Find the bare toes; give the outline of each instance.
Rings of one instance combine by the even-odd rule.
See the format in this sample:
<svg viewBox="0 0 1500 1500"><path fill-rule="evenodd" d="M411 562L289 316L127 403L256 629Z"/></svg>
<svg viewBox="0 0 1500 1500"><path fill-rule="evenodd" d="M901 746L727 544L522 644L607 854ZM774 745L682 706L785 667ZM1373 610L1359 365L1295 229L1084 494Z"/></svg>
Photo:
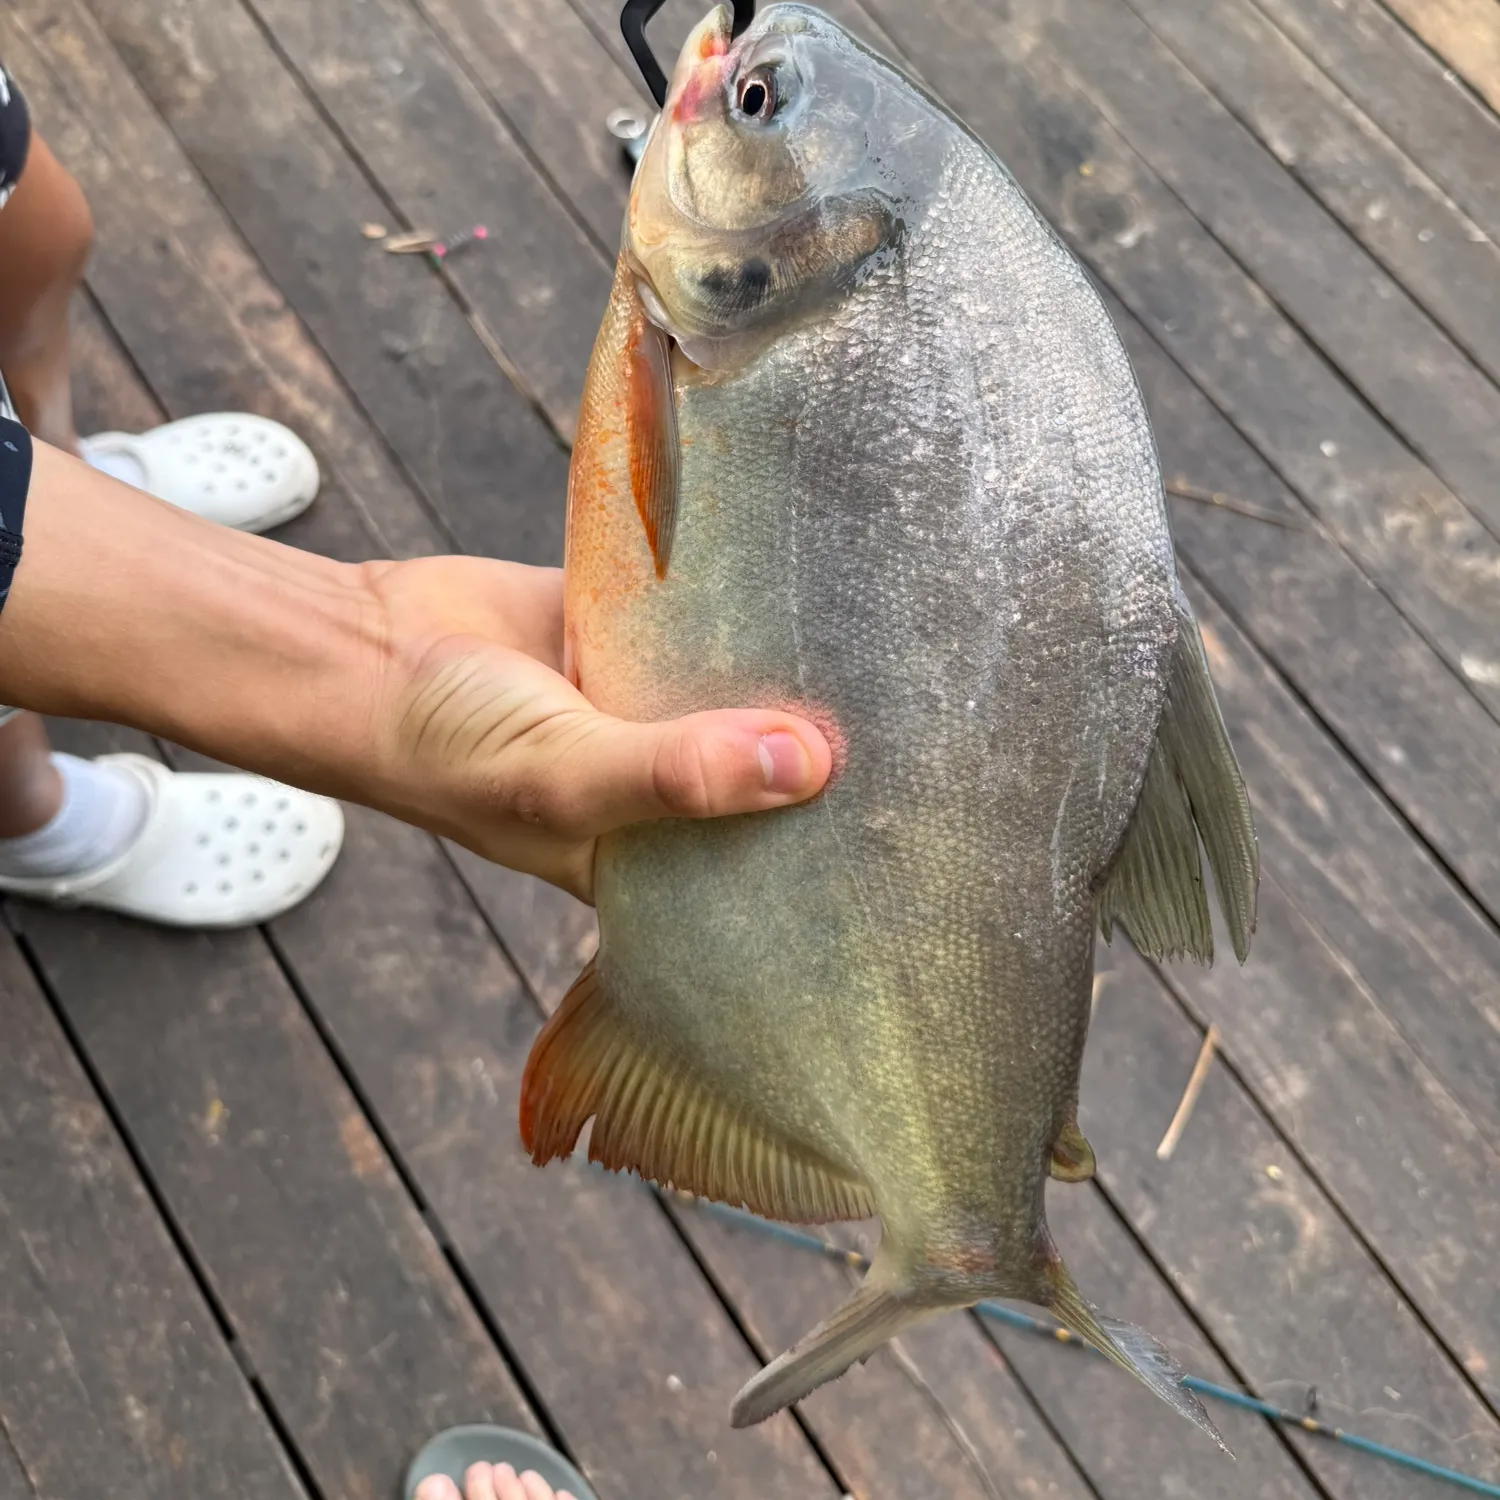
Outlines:
<svg viewBox="0 0 1500 1500"><path fill-rule="evenodd" d="M494 1469L494 1500L528 1500L527 1494L513 1467L505 1462Z"/></svg>
<svg viewBox="0 0 1500 1500"><path fill-rule="evenodd" d="M520 1478L526 1500L557 1500L555 1493L546 1481L534 1471L527 1471Z"/></svg>

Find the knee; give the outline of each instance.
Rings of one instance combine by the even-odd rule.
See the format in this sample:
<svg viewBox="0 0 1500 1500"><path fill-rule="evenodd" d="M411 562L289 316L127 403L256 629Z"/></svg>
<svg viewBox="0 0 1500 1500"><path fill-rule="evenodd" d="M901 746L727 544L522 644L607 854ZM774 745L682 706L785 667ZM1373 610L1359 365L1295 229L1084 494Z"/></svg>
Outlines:
<svg viewBox="0 0 1500 1500"><path fill-rule="evenodd" d="M85 272L94 245L94 223L88 202L79 182L53 157L49 162L47 202L47 215L52 228L54 261L56 279L71 291ZM38 138L33 144L33 151L48 149ZM25 181L24 176L17 195Z"/></svg>
<svg viewBox="0 0 1500 1500"><path fill-rule="evenodd" d="M0 343L24 346L44 334L65 314L67 300L84 273L93 245L94 232L91 212L80 185L54 157L41 137L33 137L25 166L12 195L0 213L0 262L5 268L4 286L0 286Z"/></svg>

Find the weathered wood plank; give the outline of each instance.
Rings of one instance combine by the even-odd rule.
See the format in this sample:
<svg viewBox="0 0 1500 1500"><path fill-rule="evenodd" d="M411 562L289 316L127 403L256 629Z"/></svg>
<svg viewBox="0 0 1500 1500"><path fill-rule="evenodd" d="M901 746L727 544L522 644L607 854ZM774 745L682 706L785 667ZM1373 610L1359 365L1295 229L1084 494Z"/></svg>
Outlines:
<svg viewBox="0 0 1500 1500"><path fill-rule="evenodd" d="M691 1496L834 1495L833 1484L794 1422L784 1416L744 1434L728 1429L728 1401L757 1364L667 1219L650 1195L577 1166L533 1167L516 1141L519 1077L540 1018L438 845L412 830L355 809L343 862L349 878L332 880L319 910L297 910L275 924L279 942L534 1386L602 1493L686 1500Z"/></svg>
<svg viewBox="0 0 1500 1500"><path fill-rule="evenodd" d="M929 77L998 151L1029 193L1100 276L1310 506L1457 670L1467 659L1471 689L1500 710L1500 688L1486 682L1500 614L1492 579L1500 575L1500 546L1344 383L1207 232L1195 221L1071 83L1053 53L975 0L948 0L918 27L892 14L897 40L923 63Z"/></svg>
<svg viewBox="0 0 1500 1500"><path fill-rule="evenodd" d="M284 1425L326 1494L383 1495L416 1447L440 1426L483 1416L536 1428L514 1381L258 933L183 938L94 915L25 909L22 923L57 995L218 1296ZM132 351L140 363L197 365L200 395L214 408L235 397L241 379L223 350L241 329L195 318L204 306L194 268L164 253L142 340ZM80 417L105 425L149 425L162 416L98 316L84 304L78 346ZM298 540L334 552L358 529L346 497L333 490L299 524ZM63 742L92 751L113 743L143 748L141 737L65 725ZM118 172L107 184L109 206L150 189ZM305 386L294 393L301 404L316 398Z"/></svg>
<svg viewBox="0 0 1500 1500"><path fill-rule="evenodd" d="M615 107L653 108L635 70L605 49L567 0L421 0L420 7L455 56L463 60L496 110L502 112L587 225L601 253L612 258L618 246L629 184L618 142L605 130L606 115Z"/></svg>
<svg viewBox="0 0 1500 1500"><path fill-rule="evenodd" d="M1500 392L1318 201L1217 101L1120 0L1064 0L1055 6L1030 0L1013 8L1011 25L1043 34L1103 114L1169 187L1385 419L1499 537L1500 493L1493 480L1500 465Z"/></svg>
<svg viewBox="0 0 1500 1500"><path fill-rule="evenodd" d="M251 6L366 170L406 220L441 231L461 230L483 221L490 238L448 263L448 272L496 336L520 382L563 434L571 436L597 322L608 296L609 274L594 244L427 26L403 0L323 0L313 7L296 0L254 0ZM216 26L217 5L198 2L192 8L200 26Z"/></svg>
<svg viewBox="0 0 1500 1500"><path fill-rule="evenodd" d="M1493 0L1385 0L1386 5L1425 43L1484 98L1493 109L1500 110L1500 14Z"/></svg>
<svg viewBox="0 0 1500 1500"><path fill-rule="evenodd" d="M1206 633L1213 643L1216 688L1254 796L1261 842L1281 884L1318 927L1415 1052L1439 1077L1494 1147L1500 1147L1500 1101L1494 1083L1500 1075L1500 933L1409 832L1216 608L1198 596Z"/></svg>
<svg viewBox="0 0 1500 1500"><path fill-rule="evenodd" d="M89 1061L107 1091L302 1460L326 1494L384 1496L415 1450L435 1431L459 1421L493 1420L538 1431L524 1398L259 933L183 935L96 915L18 905L17 920ZM141 736L100 726L62 725L54 731L58 742L77 753L151 749Z"/></svg>
<svg viewBox="0 0 1500 1500"><path fill-rule="evenodd" d="M36 11L29 26L16 9L0 17L0 45L27 79L27 94L52 147L82 182L96 222L96 246L90 269L91 284L133 346L135 357L158 397L175 417L201 411L208 405L255 411L287 423L313 446L322 467L324 503L335 499L352 522L332 550L350 558L379 550L401 555L434 552L448 543L375 432L201 183L171 136L129 79L87 11L68 3ZM194 334L191 356L161 333L160 308L167 304ZM296 522L279 535L294 544L300 535Z"/></svg>
<svg viewBox="0 0 1500 1500"><path fill-rule="evenodd" d="M1376 0L1254 0L1260 9L1314 61L1495 239L1500 238L1500 181L1491 170L1500 142L1500 121L1465 87L1454 72L1429 52Z"/></svg>
<svg viewBox="0 0 1500 1500"><path fill-rule="evenodd" d="M159 5L141 0L101 0L93 11L285 299L301 318L409 475L466 550L543 562L559 560L567 456L539 415L496 364L442 281L416 258L388 255L359 234L364 222L393 222L389 208L240 6L200 7L188 0ZM26 0L22 15L53 10L67 0Z"/></svg>
<svg viewBox="0 0 1500 1500"><path fill-rule="evenodd" d="M5 1046L0 1048L0 1374L0 1422L14 1462L0 1461L0 1485L9 1489L17 1467L24 1473L20 1495L86 1496L106 1484L118 1492L181 1500L296 1500L303 1492L191 1275L184 1266L12 938L0 939L0 999L5 1015Z"/></svg>
<svg viewBox="0 0 1500 1500"><path fill-rule="evenodd" d="M1302 185L1312 192L1417 300L1459 346L1466 350L1493 378L1500 377L1500 248L1362 111L1247 0L1227 0L1210 8L1175 0L1127 0L1130 5ZM1387 349L1378 349L1387 364L1405 364ZM1369 281L1379 298L1380 282Z"/></svg>
<svg viewBox="0 0 1500 1500"><path fill-rule="evenodd" d="M1191 502L1176 501L1172 520L1179 553L1219 602L1338 736L1337 745L1262 664L1245 664L1228 644L1215 683L1252 791L1263 846L1296 898L1359 970L1381 1007L1500 1143L1500 1030L1494 1023L1493 998L1500 969L1500 937L1364 779L1375 782L1497 913L1500 890L1489 831L1500 816L1500 793L1491 770L1500 760L1500 729L1413 630L1329 540ZM1123 309L1111 303L1150 403L1165 469L1297 523L1308 516L1284 485ZM1217 607L1203 617L1219 638Z"/></svg>
<svg viewBox="0 0 1500 1500"><path fill-rule="evenodd" d="M1200 1040L1143 962L1123 950L1107 964L1085 1066L1082 1119L1100 1159L1100 1178L1232 1360L1262 1394L1296 1410L1314 1385L1324 1418L1425 1457L1491 1478L1500 1474L1500 1427L1374 1260L1331 1208L1327 1198L1221 1060L1212 1068L1181 1142L1166 1164L1154 1154L1195 1058ZM1254 961L1242 972L1256 993L1215 1009L1226 1055L1258 1076L1257 1091L1365 1230L1388 1266L1411 1289L1425 1278L1416 1260L1467 1262L1480 1280L1496 1244L1486 1205L1452 1218L1431 1196L1405 1236L1388 1234L1392 1213L1354 1200L1355 1174L1365 1170L1382 1181L1366 1185L1416 1207L1408 1183L1432 1107L1372 1090L1353 1102L1339 1080L1358 1064L1331 1059L1332 1045L1362 1059L1373 1050L1366 1039L1383 1028L1336 979L1336 965L1297 944L1297 929L1316 939L1270 887ZM1353 1497L1442 1495L1442 1489L1330 1444L1298 1439L1308 1462L1334 1493ZM1491 1352L1497 1330L1493 1285L1466 1287L1464 1323L1445 1318L1450 1345ZM1343 1018L1319 1048L1287 1009L1327 1010L1318 999L1326 988L1342 992ZM1281 1058L1275 1079L1251 1056L1266 1025L1280 1025L1296 1061ZM1334 1161L1321 1142L1347 1109L1347 1127ZM1428 1318L1437 1308L1424 1294L1416 1302ZM1415 1139L1391 1148L1404 1131Z"/></svg>
<svg viewBox="0 0 1500 1500"><path fill-rule="evenodd" d="M206 1274L290 1436L325 1494L383 1496L417 1447L435 1431L459 1421L496 1420L537 1430L535 1419L321 1042L256 932L183 937L100 916L27 908L21 922L55 994Z"/></svg>
<svg viewBox="0 0 1500 1500"><path fill-rule="evenodd" d="M1318 1493L1270 1427L1257 1416L1210 1401L1205 1404L1236 1457L1233 1462L1164 1407L1158 1399L1117 1369L1077 1348L1061 1347L1034 1334L988 1325L1007 1358L1043 1403L1095 1488L1133 1500L1153 1500L1162 1495L1204 1496L1230 1494L1264 1500L1286 1500ZM1049 1193L1049 1220L1068 1267L1088 1298L1110 1314L1130 1320L1163 1339L1185 1369L1202 1378L1237 1387L1237 1381L1150 1262L1094 1191L1058 1188ZM1222 1250L1225 1236L1221 1227L1204 1251Z"/></svg>
<svg viewBox="0 0 1500 1500"><path fill-rule="evenodd" d="M1225 965L1206 973L1178 967L1168 976L1201 1017L1219 1023L1226 1052L1242 1068L1261 1104L1302 1152L1414 1303L1493 1403L1500 1397L1500 1289L1488 1272L1500 1243L1500 1157L1363 990L1358 978L1301 914L1270 872L1263 882L1255 961L1241 970Z"/></svg>

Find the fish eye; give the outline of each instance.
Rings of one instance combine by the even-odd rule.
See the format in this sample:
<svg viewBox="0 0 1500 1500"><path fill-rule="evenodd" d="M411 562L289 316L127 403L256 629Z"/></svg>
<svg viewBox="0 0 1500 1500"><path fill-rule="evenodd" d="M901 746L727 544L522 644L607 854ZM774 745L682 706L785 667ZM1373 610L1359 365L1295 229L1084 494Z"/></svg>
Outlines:
<svg viewBox="0 0 1500 1500"><path fill-rule="evenodd" d="M743 116L758 123L770 122L780 103L775 72L770 66L761 66L752 70L739 80L737 91L737 107Z"/></svg>

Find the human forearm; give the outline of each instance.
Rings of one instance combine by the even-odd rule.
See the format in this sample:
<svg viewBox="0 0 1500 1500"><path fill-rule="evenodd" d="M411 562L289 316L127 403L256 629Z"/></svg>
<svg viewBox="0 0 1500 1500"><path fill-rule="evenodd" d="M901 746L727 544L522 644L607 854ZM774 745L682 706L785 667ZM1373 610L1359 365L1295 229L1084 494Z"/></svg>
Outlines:
<svg viewBox="0 0 1500 1500"><path fill-rule="evenodd" d="M632 725L598 713L562 675L562 577L557 571L462 556L347 566L204 522L116 482L38 443L25 522L25 550L0 621L0 703L132 725L294 785L368 804L589 897L595 838L626 823L664 816L711 816L781 807L815 794L830 773L830 749L814 725L780 710L715 710L664 724Z"/></svg>
<svg viewBox="0 0 1500 1500"><path fill-rule="evenodd" d="M44 444L36 443L25 523L25 551L0 622L0 702L66 716L98 718L152 731L253 770L323 790L361 796L352 783L372 773L386 637L382 612L362 570L218 527L124 486Z"/></svg>

